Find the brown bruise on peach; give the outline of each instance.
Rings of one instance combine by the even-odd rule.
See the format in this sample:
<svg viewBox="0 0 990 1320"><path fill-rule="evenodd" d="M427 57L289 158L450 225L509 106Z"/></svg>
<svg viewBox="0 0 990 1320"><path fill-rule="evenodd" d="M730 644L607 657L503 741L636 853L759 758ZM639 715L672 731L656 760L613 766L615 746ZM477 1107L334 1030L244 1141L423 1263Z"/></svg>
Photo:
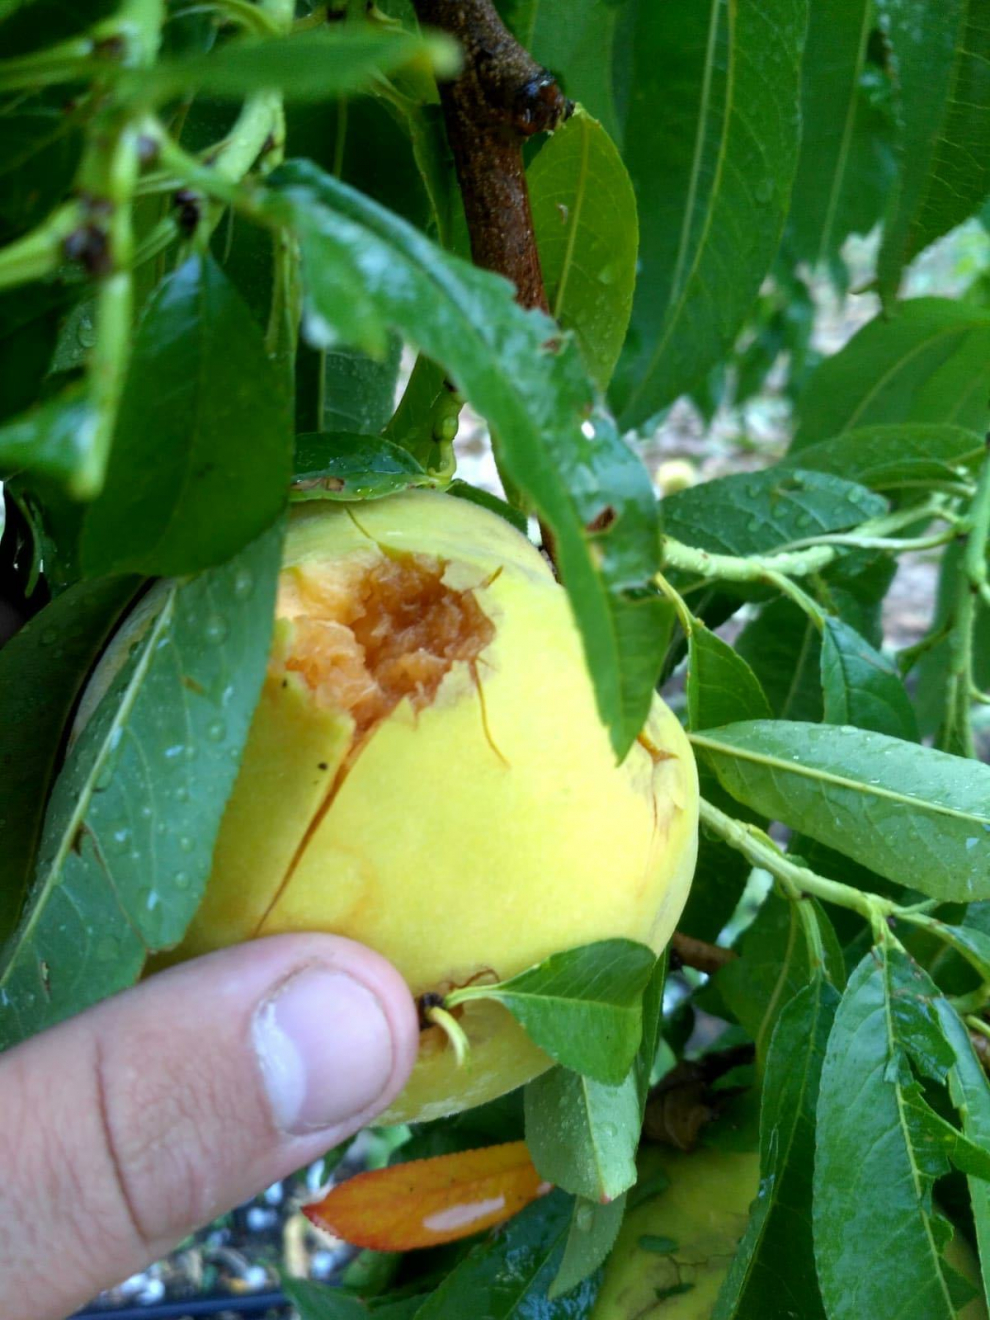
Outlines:
<svg viewBox="0 0 990 1320"><path fill-rule="evenodd" d="M356 745L406 697L416 711L432 702L442 681L456 662L472 666L494 636L494 627L477 602L472 591L458 591L443 582L444 562L424 555L394 554L373 561L293 567L283 572L279 594L279 616L292 619L292 633L284 660L285 669L299 673L320 704L348 712L354 720Z"/></svg>

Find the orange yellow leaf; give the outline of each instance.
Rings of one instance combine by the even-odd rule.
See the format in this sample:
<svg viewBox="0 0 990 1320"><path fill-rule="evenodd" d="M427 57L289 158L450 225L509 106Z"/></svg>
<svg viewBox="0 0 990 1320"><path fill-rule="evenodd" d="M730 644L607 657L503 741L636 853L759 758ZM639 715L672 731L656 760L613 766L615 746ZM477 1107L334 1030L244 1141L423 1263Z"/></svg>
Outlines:
<svg viewBox="0 0 990 1320"><path fill-rule="evenodd" d="M520 1141L405 1163L355 1176L332 1189L322 1202L305 1207L305 1213L314 1225L356 1246L386 1251L400 1251L433 1246L459 1239L499 1224L551 1189L536 1171L524 1142Z"/></svg>

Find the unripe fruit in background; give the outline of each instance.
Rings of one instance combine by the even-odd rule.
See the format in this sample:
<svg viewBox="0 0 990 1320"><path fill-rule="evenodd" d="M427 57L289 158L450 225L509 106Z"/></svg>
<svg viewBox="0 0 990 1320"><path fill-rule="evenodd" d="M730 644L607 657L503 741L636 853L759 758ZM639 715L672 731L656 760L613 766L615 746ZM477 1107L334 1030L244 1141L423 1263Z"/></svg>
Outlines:
<svg viewBox="0 0 990 1320"><path fill-rule="evenodd" d="M591 1320L709 1320L749 1218L749 1208L759 1192L759 1157L757 1153L699 1149L689 1154L654 1148L644 1148L639 1161L639 1178L642 1183L662 1174L669 1180L656 1195L637 1205L626 1216L608 1262ZM957 1231L945 1251L946 1262L978 1289L980 1285L979 1267L974 1253ZM980 1294L959 1310L959 1320L987 1320L987 1309ZM897 1313L896 1298L892 1298L891 1314Z"/></svg>
<svg viewBox="0 0 990 1320"><path fill-rule="evenodd" d="M600 718L567 597L537 549L500 517L463 500L421 491L360 504L309 503L294 510L286 543L272 656L236 785L222 823L205 898L174 961L257 936L300 930L332 931L368 944L396 964L416 997L486 980L506 979L559 950L620 935L663 948L684 905L696 856L698 791L692 752L676 717L657 697L642 736L619 766ZM424 1030L414 1076L384 1122L430 1119L484 1102L528 1080L551 1064L500 1004L476 1000L455 1010L471 1045L470 1066L461 1068L439 1027Z"/></svg>

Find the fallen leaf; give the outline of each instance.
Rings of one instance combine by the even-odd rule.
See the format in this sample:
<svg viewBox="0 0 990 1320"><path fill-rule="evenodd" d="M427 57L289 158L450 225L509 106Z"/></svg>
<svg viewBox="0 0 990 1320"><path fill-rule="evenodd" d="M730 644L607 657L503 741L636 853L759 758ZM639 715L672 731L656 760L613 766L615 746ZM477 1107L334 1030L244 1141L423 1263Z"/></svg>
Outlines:
<svg viewBox="0 0 990 1320"><path fill-rule="evenodd" d="M409 1162L357 1175L332 1189L323 1201L303 1208L312 1224L354 1245L384 1251L401 1251L434 1246L470 1236L505 1221L552 1188L535 1170L525 1142L520 1141Z"/></svg>

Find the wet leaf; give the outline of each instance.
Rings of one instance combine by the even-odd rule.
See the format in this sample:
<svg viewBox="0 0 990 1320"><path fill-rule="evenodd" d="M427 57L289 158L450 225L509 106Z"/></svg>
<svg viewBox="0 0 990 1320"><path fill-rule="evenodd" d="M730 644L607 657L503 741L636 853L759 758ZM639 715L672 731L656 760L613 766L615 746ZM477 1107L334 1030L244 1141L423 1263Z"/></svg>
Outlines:
<svg viewBox="0 0 990 1320"><path fill-rule="evenodd" d="M796 902L770 891L753 922L744 933L740 947L740 957L719 970L716 985L721 998L755 1042L760 1060L765 1059L779 1018L785 1007L819 974L840 989L845 983L845 971L841 948L824 910L816 903L810 908L818 925L826 959L826 966L818 968L812 960Z"/></svg>
<svg viewBox="0 0 990 1320"><path fill-rule="evenodd" d="M638 237L635 194L620 155L602 125L579 108L545 144L527 174L535 232L551 315L567 330L573 331L589 374L599 388L606 388L622 347L631 312L636 273Z"/></svg>
<svg viewBox="0 0 990 1320"><path fill-rule="evenodd" d="M117 578L76 585L60 595L21 629L0 651L0 800L4 816L0 832L4 841L0 856L0 944L14 925L37 860L37 850L45 806L70 715L83 684L121 612L140 584L137 578Z"/></svg>
<svg viewBox="0 0 990 1320"><path fill-rule="evenodd" d="M603 1204L578 1198L574 1206L572 1219L560 1268L548 1291L548 1299L552 1301L570 1292L582 1282L594 1274L605 1261L613 1246L620 1229L624 1213L626 1198L624 1194L611 1202Z"/></svg>
<svg viewBox="0 0 990 1320"><path fill-rule="evenodd" d="M639 1089L632 1073L618 1086L608 1086L558 1066L530 1082L525 1090L526 1140L538 1171L550 1182L590 1201L606 1202L614 1199L636 1183L635 1157L642 1123Z"/></svg>
<svg viewBox="0 0 990 1320"><path fill-rule="evenodd" d="M889 1307L891 1282L896 1281L898 1309L904 1320L949 1320L957 1314L952 1285L940 1259L953 1230L932 1205L933 1181L949 1170L946 1152L938 1139L943 1121L924 1103L917 1075L943 1081L955 1060L933 1005L938 989L898 951L882 946L869 953L854 972L837 1012L822 1070L814 1183L814 1239L822 1296L830 1320L859 1320L863 1315L882 1314Z"/></svg>
<svg viewBox="0 0 990 1320"><path fill-rule="evenodd" d="M791 447L792 455L817 442L829 440L845 432L888 423L949 424L982 433L990 416L987 401L990 390L990 310L941 298L917 298L900 303L895 317L877 317L865 324L839 352L828 358L815 370L797 404L799 426Z"/></svg>
<svg viewBox="0 0 990 1320"><path fill-rule="evenodd" d="M133 983L150 953L178 943L199 902L210 868L214 839L231 789L267 663L282 531L275 527L226 564L191 579L162 583L142 603L144 614L134 620L130 653L72 748L54 786L43 829L36 872L26 908L0 959L0 1047L6 1047Z"/></svg>
<svg viewBox="0 0 990 1320"><path fill-rule="evenodd" d="M983 438L975 432L956 425L932 423L889 423L850 429L840 435L804 447L784 461L786 466L831 473L859 483L879 492L913 492L936 482L957 482L960 470L975 470L986 452Z"/></svg>
<svg viewBox="0 0 990 1320"><path fill-rule="evenodd" d="M629 339L613 385L614 404L624 426L638 425L693 387L729 348L754 300L777 248L788 208L800 140L800 65L807 15L805 0L766 0L758 5L698 4L693 0L638 4L629 43L628 104L624 130L625 160L635 187L639 209L641 263Z"/></svg>
<svg viewBox="0 0 990 1320"><path fill-rule="evenodd" d="M551 1188L538 1174L524 1142L514 1142L411 1161L356 1175L335 1186L321 1202L304 1207L306 1216L320 1228L352 1244L380 1251L405 1251L455 1241L500 1224Z"/></svg>
<svg viewBox="0 0 990 1320"><path fill-rule="evenodd" d="M955 1054L955 1061L949 1071L949 1089L952 1102L959 1111L963 1134L984 1151L990 1150L990 1083L973 1049L968 1033L958 1015L946 1000L940 997L935 1003L942 1030ZM980 1259L984 1298L990 1306L990 1182L983 1178L969 1177L968 1182Z"/></svg>
<svg viewBox="0 0 990 1320"><path fill-rule="evenodd" d="M412 62L448 75L456 70L459 60L454 43L438 33L422 39L407 33L385 32L366 26L338 25L328 30L301 33L287 37L241 38L205 55L160 62L150 75L146 69L134 77L135 90L160 100L195 89L230 98L261 89L278 88L292 101L325 100L368 86L376 74L386 74Z"/></svg>
<svg viewBox="0 0 990 1320"><path fill-rule="evenodd" d="M811 1225L812 1178L815 1156L816 1113L822 1065L839 997L833 986L818 974L782 1008L771 1040L764 1073L760 1129L760 1192L750 1211L749 1223L713 1312L713 1320L739 1320L756 1315L768 1320L799 1314L803 1320L825 1319L817 1292Z"/></svg>
<svg viewBox="0 0 990 1320"><path fill-rule="evenodd" d="M981 0L942 0L936 7L919 0L879 0L878 11L889 50L898 126L898 173L889 195L877 268L878 285L886 303L897 297L904 265L917 253L977 211L990 191L990 108L987 69L990 58L990 27Z"/></svg>
<svg viewBox="0 0 990 1320"><path fill-rule="evenodd" d="M771 819L781 821L888 878L937 898L965 900L990 898L990 767L900 740L854 728L788 722L751 721L692 736L693 743L713 767L723 787L736 799Z"/></svg>
<svg viewBox="0 0 990 1320"><path fill-rule="evenodd" d="M642 998L657 959L651 948L630 940L613 938L559 953L505 982L494 985L476 985L457 990L445 999L448 1006L479 999L494 999L503 1004L523 1026L530 1038L555 1060L570 1069L614 1086L622 1082L632 1065L642 1037Z"/></svg>
<svg viewBox="0 0 990 1320"><path fill-rule="evenodd" d="M894 173L892 115L876 103L872 90L883 75L869 57L869 39L875 22L873 0L811 0L801 79L802 135L800 156L793 189L785 245L815 266L834 260L849 233L868 234L881 216Z"/></svg>
<svg viewBox="0 0 990 1320"><path fill-rule="evenodd" d="M781 550L790 543L829 533L848 530L887 511L887 501L859 485L829 474L771 468L756 474L743 473L719 478L672 494L662 501L663 533L689 545L717 553L744 556Z"/></svg>
<svg viewBox="0 0 990 1320"><path fill-rule="evenodd" d="M746 719L770 718L770 706L759 682L746 660L726 642L699 623L692 630L688 640L688 669L686 683L690 728L694 730L718 726Z"/></svg>
<svg viewBox="0 0 990 1320"><path fill-rule="evenodd" d="M402 490L436 484L407 451L378 436L323 432L297 435L290 499L297 502L324 499L350 501L380 498Z"/></svg>
<svg viewBox="0 0 990 1320"><path fill-rule="evenodd" d="M850 626L835 616L825 616L821 653L821 677L824 700L824 718L826 723L837 725L852 725L909 741L918 741L917 723L913 708L897 668L891 660L873 647Z"/></svg>
<svg viewBox="0 0 990 1320"><path fill-rule="evenodd" d="M277 371L266 354L262 335L238 293L212 257L193 256L156 288L139 325L103 491L86 512L80 553L87 576L130 570L156 575L189 573L222 562L273 522L284 505L291 468L291 437L287 401Z"/></svg>
<svg viewBox="0 0 990 1320"><path fill-rule="evenodd" d="M559 1270L571 1222L572 1200L557 1190L525 1209L491 1239L478 1244L454 1269L416 1314L418 1320L465 1320L469 1316L484 1316L488 1320L576 1320L589 1314L600 1282L598 1277L586 1280L565 1297L551 1300L546 1295Z"/></svg>

